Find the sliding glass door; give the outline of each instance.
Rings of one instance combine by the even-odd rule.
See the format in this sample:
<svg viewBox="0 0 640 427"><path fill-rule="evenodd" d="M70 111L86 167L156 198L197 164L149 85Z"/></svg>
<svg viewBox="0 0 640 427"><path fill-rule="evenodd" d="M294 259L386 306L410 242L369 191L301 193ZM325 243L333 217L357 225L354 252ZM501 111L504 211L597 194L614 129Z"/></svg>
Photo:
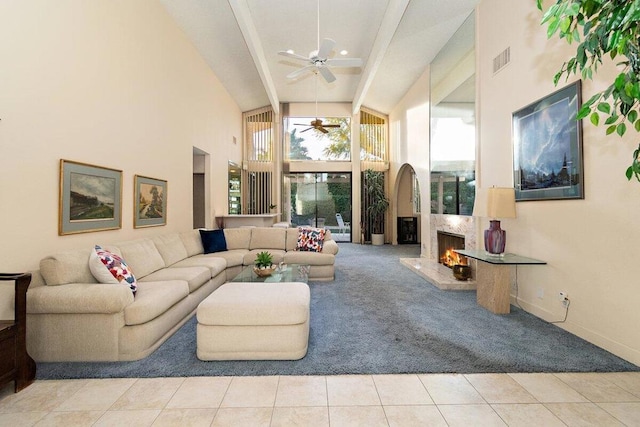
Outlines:
<svg viewBox="0 0 640 427"><path fill-rule="evenodd" d="M287 220L294 226L312 226L331 230L334 241L351 242L351 173L291 173L284 176L284 190L283 194L285 210L283 216L288 215Z"/></svg>

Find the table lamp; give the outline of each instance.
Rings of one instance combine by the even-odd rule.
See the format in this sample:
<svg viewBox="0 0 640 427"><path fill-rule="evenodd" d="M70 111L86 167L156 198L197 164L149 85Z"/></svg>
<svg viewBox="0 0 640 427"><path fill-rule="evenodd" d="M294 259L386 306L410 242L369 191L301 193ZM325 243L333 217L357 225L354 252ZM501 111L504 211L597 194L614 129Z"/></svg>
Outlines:
<svg viewBox="0 0 640 427"><path fill-rule="evenodd" d="M498 218L516 218L515 197L515 193L514 188L491 187L486 189L477 187L473 213L474 216L486 217L490 218L490 228L484 231L484 243L486 252L495 255L503 255L506 243L506 231L500 228L500 222Z"/></svg>

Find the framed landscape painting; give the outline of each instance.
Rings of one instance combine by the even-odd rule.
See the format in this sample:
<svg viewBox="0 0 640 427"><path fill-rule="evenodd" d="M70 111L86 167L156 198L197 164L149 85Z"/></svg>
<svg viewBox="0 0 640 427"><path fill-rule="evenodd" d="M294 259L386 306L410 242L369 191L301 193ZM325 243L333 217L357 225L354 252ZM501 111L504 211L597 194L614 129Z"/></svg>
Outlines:
<svg viewBox="0 0 640 427"><path fill-rule="evenodd" d="M167 199L167 181L158 179L135 175L134 180L134 228L166 225Z"/></svg>
<svg viewBox="0 0 640 427"><path fill-rule="evenodd" d="M121 228L122 171L78 162L61 159L60 164L59 224L59 235L63 235L115 229Z"/></svg>
<svg viewBox="0 0 640 427"><path fill-rule="evenodd" d="M575 119L581 104L581 82L577 81L513 113L512 126L514 149L514 178L516 201L584 198L583 184L582 121Z"/></svg>

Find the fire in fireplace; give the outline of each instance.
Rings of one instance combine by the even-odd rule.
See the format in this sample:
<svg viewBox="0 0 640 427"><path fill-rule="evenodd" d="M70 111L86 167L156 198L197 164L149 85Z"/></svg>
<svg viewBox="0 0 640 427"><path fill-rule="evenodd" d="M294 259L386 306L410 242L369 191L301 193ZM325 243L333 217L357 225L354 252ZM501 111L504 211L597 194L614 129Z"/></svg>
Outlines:
<svg viewBox="0 0 640 427"><path fill-rule="evenodd" d="M467 258L454 252L455 249L465 249L465 238L463 235L459 235L442 231L437 231L438 258L438 262L450 268L457 264L467 265Z"/></svg>

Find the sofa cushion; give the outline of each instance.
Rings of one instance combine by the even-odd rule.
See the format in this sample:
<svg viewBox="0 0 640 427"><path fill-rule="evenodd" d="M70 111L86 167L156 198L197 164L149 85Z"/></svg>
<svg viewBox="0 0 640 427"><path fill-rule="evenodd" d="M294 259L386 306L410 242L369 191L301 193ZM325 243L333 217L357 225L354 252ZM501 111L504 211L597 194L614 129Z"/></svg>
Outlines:
<svg viewBox="0 0 640 427"><path fill-rule="evenodd" d="M201 237L198 228L190 231L178 234L182 241L189 257L200 254L204 253Z"/></svg>
<svg viewBox="0 0 640 427"><path fill-rule="evenodd" d="M257 227L251 229L251 238L249 248L250 250L257 249L276 249L285 250L286 238L286 229L269 227Z"/></svg>
<svg viewBox="0 0 640 427"><path fill-rule="evenodd" d="M128 286L135 295L137 289L136 278L126 263L120 256L100 247L99 245L95 245L94 250L92 250L89 260L89 266L93 275L99 283L123 284Z"/></svg>
<svg viewBox="0 0 640 427"><path fill-rule="evenodd" d="M163 259L165 266L170 266L188 257L189 256L181 238L179 234L173 232L172 234L155 236L152 240L161 256Z"/></svg>
<svg viewBox="0 0 640 427"><path fill-rule="evenodd" d="M293 228L288 228L286 231L286 237L285 250L288 251L293 251L296 249L298 237L298 231L297 227Z"/></svg>
<svg viewBox="0 0 640 427"><path fill-rule="evenodd" d="M123 258L127 260L128 265L133 269L139 279L153 272L165 267L164 261L155 245L151 239L142 239L121 243L117 245Z"/></svg>
<svg viewBox="0 0 640 427"><path fill-rule="evenodd" d="M243 263L245 266L249 265L253 265L258 254L259 253L265 251L265 249L256 249L247 252L244 256ZM272 264L278 264L284 261L285 250L280 250L270 249L266 250L272 255Z"/></svg>
<svg viewBox="0 0 640 427"><path fill-rule="evenodd" d="M200 233L201 237L205 254L207 254L225 251L227 250L227 246L225 238L224 231L220 229L212 230L202 230L201 228Z"/></svg>
<svg viewBox="0 0 640 427"><path fill-rule="evenodd" d="M234 228L230 229L224 229L225 238L227 243L227 249L230 250L237 249L241 249L248 250L249 248L251 237L251 233L252 229L248 228Z"/></svg>
<svg viewBox="0 0 640 427"><path fill-rule="evenodd" d="M47 285L60 285L72 283L98 283L92 274L89 267L90 248L81 250L67 251L45 257L40 262L40 272L44 279Z"/></svg>
<svg viewBox="0 0 640 427"><path fill-rule="evenodd" d="M187 282L180 280L172 280L174 281L150 282L139 282L138 291L134 302L124 308L124 319L126 325L136 325L145 323L150 321L165 313L168 309L188 296L189 290Z"/></svg>
<svg viewBox="0 0 640 427"><path fill-rule="evenodd" d="M284 256L284 262L288 264L297 264L320 265L334 265L335 259L334 255L329 254L306 251L288 251Z"/></svg>
<svg viewBox="0 0 640 427"><path fill-rule="evenodd" d="M298 251L302 251L321 252L323 246L325 234L325 230L321 228L314 228L298 227L298 237L296 249Z"/></svg>
<svg viewBox="0 0 640 427"><path fill-rule="evenodd" d="M209 269L211 278L215 277L227 268L227 264L226 260L218 255L221 254L227 254L228 252L217 253L215 255L206 255L202 254L190 257L175 264L171 267L177 268L190 267L205 267Z"/></svg>
<svg viewBox="0 0 640 427"><path fill-rule="evenodd" d="M161 269L150 274L141 279L140 282L157 282L177 280L182 280L188 283L189 292L193 292L211 279L211 273L208 267L202 266L194 266L190 267L172 267Z"/></svg>

